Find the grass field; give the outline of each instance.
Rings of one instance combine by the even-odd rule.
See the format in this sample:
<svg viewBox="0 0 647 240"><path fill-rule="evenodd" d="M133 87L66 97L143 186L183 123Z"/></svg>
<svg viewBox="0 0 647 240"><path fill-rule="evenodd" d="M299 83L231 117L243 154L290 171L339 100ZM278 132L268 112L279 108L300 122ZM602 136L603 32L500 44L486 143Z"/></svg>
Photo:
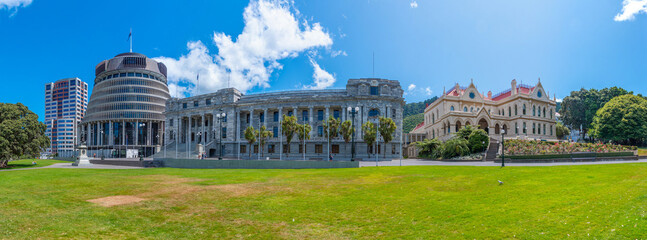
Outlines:
<svg viewBox="0 0 647 240"><path fill-rule="evenodd" d="M9 161L7 170L8 169L24 168L41 167L48 166L57 163L70 163L66 161L55 160L43 159L22 159L24 160ZM35 165L32 164L33 161L36 161L37 164Z"/></svg>
<svg viewBox="0 0 647 240"><path fill-rule="evenodd" d="M291 170L211 170L176 169L95 170L91 169L41 169L0 172L0 238L19 239L48 238L156 238L161 239L182 238L199 239L232 238L273 239L279 238L342 239L407 238L430 239L499 239L503 238L534 239L596 238L601 239L647 239L647 163L540 167L469 167L447 166L390 167L347 169ZM107 207L86 201L111 196L130 196L145 200L134 203ZM499 186L497 179L506 182Z"/></svg>

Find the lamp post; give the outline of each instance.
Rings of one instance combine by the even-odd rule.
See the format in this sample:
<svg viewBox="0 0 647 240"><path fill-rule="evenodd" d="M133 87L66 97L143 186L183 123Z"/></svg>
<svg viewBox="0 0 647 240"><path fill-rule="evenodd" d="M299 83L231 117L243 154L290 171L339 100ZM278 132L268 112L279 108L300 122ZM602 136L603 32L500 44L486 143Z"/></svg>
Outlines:
<svg viewBox="0 0 647 240"><path fill-rule="evenodd" d="M223 157L222 151L223 153L222 142L222 135L223 135L221 131L222 131L222 123L223 121L226 117L226 113L223 112L223 113L220 114L220 113L216 115L217 118L219 122L220 131L219 142L218 147L219 145L219 153L220 151L219 158L217 159L222 160L222 155Z"/></svg>
<svg viewBox="0 0 647 240"><path fill-rule="evenodd" d="M102 144L103 146L104 131L102 130L101 129L100 134ZM104 157L104 151L102 148L101 155L101 160L102 160L106 159Z"/></svg>
<svg viewBox="0 0 647 240"><path fill-rule="evenodd" d="M502 141L502 163L501 167L504 167L505 165L505 141L504 136L506 133L505 129L502 129L501 133Z"/></svg>
<svg viewBox="0 0 647 240"><path fill-rule="evenodd" d="M197 146L202 143L202 138L201 140L202 132L198 132L197 134L198 140L198 144L195 146ZM199 151L200 149L198 146L198 159L201 159L202 155L203 154Z"/></svg>
<svg viewBox="0 0 647 240"><path fill-rule="evenodd" d="M353 131L351 137L351 145L352 151L351 149L352 154L351 157L351 161L354 161L355 151L355 143L354 138L355 140L355 135L356 129L355 131L355 126L354 122L355 116L359 111L359 107L357 107L353 108L349 106L347 109L349 111L347 112L351 114L352 129Z"/></svg>

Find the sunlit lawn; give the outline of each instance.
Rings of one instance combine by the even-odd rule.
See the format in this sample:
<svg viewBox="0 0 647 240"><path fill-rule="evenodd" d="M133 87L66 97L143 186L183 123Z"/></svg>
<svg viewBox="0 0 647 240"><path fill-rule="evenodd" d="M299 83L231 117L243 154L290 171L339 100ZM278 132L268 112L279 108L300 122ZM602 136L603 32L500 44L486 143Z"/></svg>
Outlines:
<svg viewBox="0 0 647 240"><path fill-rule="evenodd" d="M24 160L20 160L12 161L8 162L8 169L22 168L41 167L48 166L57 163L69 163L71 162L55 160L43 159L22 159ZM36 163L36 165L33 164L34 160ZM0 170L4 170L5 169L0 169Z"/></svg>
<svg viewBox="0 0 647 240"><path fill-rule="evenodd" d="M536 167L473 167L451 166L389 167L349 169L292 170L210 170L176 169L97 170L89 169L40 169L0 172L0 238L18 239L53 238L110 239L139 238L172 239L180 238L201 239L230 238L269 239L283 238L296 239L384 238L453 239L499 239L503 238L536 239L596 238L601 239L647 239L647 163L624 164ZM114 195L127 195L146 199L136 203L105 207L85 201ZM497 179L506 182L499 186Z"/></svg>

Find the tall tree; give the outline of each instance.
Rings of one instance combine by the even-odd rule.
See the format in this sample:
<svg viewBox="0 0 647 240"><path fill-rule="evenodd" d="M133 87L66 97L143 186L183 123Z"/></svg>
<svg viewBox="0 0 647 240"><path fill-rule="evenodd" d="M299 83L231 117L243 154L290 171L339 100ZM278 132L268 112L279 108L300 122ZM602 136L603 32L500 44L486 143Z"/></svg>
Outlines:
<svg viewBox="0 0 647 240"><path fill-rule="evenodd" d="M375 124L370 122L365 122L362 126L363 137L364 141L367 145L367 146L371 146L375 143L377 130ZM369 156L370 158L370 152L366 152Z"/></svg>
<svg viewBox="0 0 647 240"><path fill-rule="evenodd" d="M0 103L0 168L6 168L9 161L23 156L30 157L35 157L46 148L50 146L50 139L45 135L46 125L38 121L38 116L21 103L14 104L6 103Z"/></svg>
<svg viewBox="0 0 647 240"><path fill-rule="evenodd" d="M312 128L309 124L305 123L297 126L297 136L299 140L299 142L303 143L302 150L305 155L306 147L305 140L309 140L310 138L310 133L312 129Z"/></svg>
<svg viewBox="0 0 647 240"><path fill-rule="evenodd" d="M273 132L266 129L266 126L261 126L258 132L259 144L260 146L261 156L264 157L264 148L268 139L272 137L273 137Z"/></svg>
<svg viewBox="0 0 647 240"><path fill-rule="evenodd" d="M297 130L296 129L298 125L296 116L289 116L283 115L283 119L281 123L281 128L282 133L286 138L287 148L286 152L286 156L289 156L290 150L291 142L295 133Z"/></svg>
<svg viewBox="0 0 647 240"><path fill-rule="evenodd" d="M247 141L248 141L249 151L249 157L251 158L252 147L253 145L257 140L256 136L258 136L258 131L253 128L253 126L249 126L245 129L244 134L244 136Z"/></svg>
<svg viewBox="0 0 647 240"><path fill-rule="evenodd" d="M346 144L345 145L345 150L347 150L347 146L350 141L351 141L353 133L354 133L355 129L350 120L347 120L343 122L342 121L340 129L340 133Z"/></svg>
<svg viewBox="0 0 647 240"><path fill-rule="evenodd" d="M556 131L556 135L558 139L563 139L565 135L566 136L570 135L570 130L565 126L561 123L557 123L555 129Z"/></svg>
<svg viewBox="0 0 647 240"><path fill-rule="evenodd" d="M618 143L636 145L642 143L647 137L647 100L641 97L629 94L614 98L599 109L593 121L591 134L600 140L611 141Z"/></svg>
<svg viewBox="0 0 647 240"><path fill-rule="evenodd" d="M572 91L570 95L564 98L560 110L561 118L565 125L566 125L573 129L578 129L582 128L582 135L586 134L590 128L597 111L606 103L615 97L627 94L634 94L622 88L614 87L599 90L593 89L588 90L584 89L580 89L579 91Z"/></svg>
<svg viewBox="0 0 647 240"><path fill-rule="evenodd" d="M380 135L381 135L384 142L384 158L386 158L386 147L388 143L392 141L393 137L393 133L396 131L397 127L395 123L391 118L383 117L379 117L379 123L380 121L379 129Z"/></svg>
<svg viewBox="0 0 647 240"><path fill-rule="evenodd" d="M339 129L340 121L332 116L330 116L327 120L323 122L323 130L328 142L328 146L330 147L330 143L332 139L336 138L339 134ZM331 150L329 147L328 151L330 154Z"/></svg>

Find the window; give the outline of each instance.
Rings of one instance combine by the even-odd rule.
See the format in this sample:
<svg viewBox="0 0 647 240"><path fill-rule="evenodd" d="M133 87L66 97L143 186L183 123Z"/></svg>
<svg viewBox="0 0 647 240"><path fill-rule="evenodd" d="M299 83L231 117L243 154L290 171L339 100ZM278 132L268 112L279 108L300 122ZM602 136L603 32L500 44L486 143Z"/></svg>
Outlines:
<svg viewBox="0 0 647 240"><path fill-rule="evenodd" d="M511 107L509 107L508 111L508 115L510 118L511 114Z"/></svg>
<svg viewBox="0 0 647 240"><path fill-rule="evenodd" d="M285 153L289 153L288 150L288 145L287 144L283 144L283 147L282 152Z"/></svg>
<svg viewBox="0 0 647 240"><path fill-rule="evenodd" d="M515 116L518 115L518 109L516 105L515 106Z"/></svg>
<svg viewBox="0 0 647 240"><path fill-rule="evenodd" d="M337 144L333 144L331 147L331 153L336 154L340 153L339 152L339 145Z"/></svg>
<svg viewBox="0 0 647 240"><path fill-rule="evenodd" d="M323 120L324 117L323 110L318 110L317 112L318 120Z"/></svg>
<svg viewBox="0 0 647 240"><path fill-rule="evenodd" d="M469 98L474 99L475 97L475 96L474 92L470 92L469 94Z"/></svg>
<svg viewBox="0 0 647 240"><path fill-rule="evenodd" d="M275 153L275 146L274 144L270 144L269 146L268 144L268 153Z"/></svg>
<svg viewBox="0 0 647 240"><path fill-rule="evenodd" d="M379 92L379 87L377 86L371 86L370 89L370 95L377 95L381 94Z"/></svg>
<svg viewBox="0 0 647 240"><path fill-rule="evenodd" d="M526 115L526 105L525 104L523 105L522 114L525 115Z"/></svg>
<svg viewBox="0 0 647 240"><path fill-rule="evenodd" d="M536 108L537 107L533 106L533 116L537 115L536 114Z"/></svg>
<svg viewBox="0 0 647 240"><path fill-rule="evenodd" d="M240 148L240 153L246 153L246 145L241 145Z"/></svg>
<svg viewBox="0 0 647 240"><path fill-rule="evenodd" d="M254 153L258 153L259 152L258 149L258 145L254 145Z"/></svg>
<svg viewBox="0 0 647 240"><path fill-rule="evenodd" d="M463 111L466 112L468 111L467 107L464 107Z"/></svg>
<svg viewBox="0 0 647 240"><path fill-rule="evenodd" d="M303 151L303 144L299 144L299 153L301 153L302 155Z"/></svg>
<svg viewBox="0 0 647 240"><path fill-rule="evenodd" d="M392 149L391 154L396 154L396 145L394 144L392 144Z"/></svg>
<svg viewBox="0 0 647 240"><path fill-rule="evenodd" d="M553 119L553 111L551 108L550 113L550 119Z"/></svg>
<svg viewBox="0 0 647 240"><path fill-rule="evenodd" d="M536 124L534 123L533 122L532 133L535 134L536 133L535 128L536 128Z"/></svg>
<svg viewBox="0 0 647 240"><path fill-rule="evenodd" d="M315 153L321 154L323 151L322 152L323 147L322 149L322 144L316 144L315 147Z"/></svg>
<svg viewBox="0 0 647 240"><path fill-rule="evenodd" d="M550 126L550 134L552 137L553 133L553 128L554 127Z"/></svg>
<svg viewBox="0 0 647 240"><path fill-rule="evenodd" d="M288 111L288 114L286 115L291 116L293 115L293 111Z"/></svg>
<svg viewBox="0 0 647 240"><path fill-rule="evenodd" d="M187 107L187 103L183 103L183 108L186 109Z"/></svg>
<svg viewBox="0 0 647 240"><path fill-rule="evenodd" d="M323 126L318 126L318 136L321 137L323 136Z"/></svg>
<svg viewBox="0 0 647 240"><path fill-rule="evenodd" d="M127 76L131 77L135 76L134 73L135 72L130 72L126 74L128 75Z"/></svg>
<svg viewBox="0 0 647 240"><path fill-rule="evenodd" d="M396 118L396 110L394 109L392 109L392 118Z"/></svg>
<svg viewBox="0 0 647 240"><path fill-rule="evenodd" d="M264 113L263 112L259 114L260 122L263 123L265 119Z"/></svg>
<svg viewBox="0 0 647 240"><path fill-rule="evenodd" d="M523 122L523 133L526 134L527 133L526 128L526 122Z"/></svg>
<svg viewBox="0 0 647 240"><path fill-rule="evenodd" d="M333 116L335 119L339 119L340 117L340 111L338 110L334 110L333 112Z"/></svg>
<svg viewBox="0 0 647 240"><path fill-rule="evenodd" d="M303 110L302 113L302 121L309 121L308 115L308 111L307 110Z"/></svg>
<svg viewBox="0 0 647 240"><path fill-rule="evenodd" d="M279 137L278 132L278 127L273 127L273 133L274 137Z"/></svg>
<svg viewBox="0 0 647 240"><path fill-rule="evenodd" d="M211 105L211 99L206 99L206 105Z"/></svg>
<svg viewBox="0 0 647 240"><path fill-rule="evenodd" d="M227 137L227 128L225 127L223 127L221 131L222 137L224 139L228 138Z"/></svg>
<svg viewBox="0 0 647 240"><path fill-rule="evenodd" d="M175 119L170 119L169 124L171 126L173 126L174 120Z"/></svg>
<svg viewBox="0 0 647 240"><path fill-rule="evenodd" d="M380 114L379 110L375 109L371 109L368 114L369 117L376 117L380 115Z"/></svg>
<svg viewBox="0 0 647 240"><path fill-rule="evenodd" d="M142 77L142 74L140 73L135 73L135 76L138 77Z"/></svg>
<svg viewBox="0 0 647 240"><path fill-rule="evenodd" d="M121 73L120 72L119 77L126 77L126 73Z"/></svg>
<svg viewBox="0 0 647 240"><path fill-rule="evenodd" d="M455 110L454 106L451 106L450 109L450 111L454 111Z"/></svg>
<svg viewBox="0 0 647 240"><path fill-rule="evenodd" d="M249 124L250 120L250 115L252 114L247 114L246 117L246 123Z"/></svg>
<svg viewBox="0 0 647 240"><path fill-rule="evenodd" d="M198 107L199 106L199 102L198 101L194 101L194 105L193 103L194 107Z"/></svg>
<svg viewBox="0 0 647 240"><path fill-rule="evenodd" d="M274 122L278 122L279 120L279 114L278 112L274 112L273 116L273 120Z"/></svg>

